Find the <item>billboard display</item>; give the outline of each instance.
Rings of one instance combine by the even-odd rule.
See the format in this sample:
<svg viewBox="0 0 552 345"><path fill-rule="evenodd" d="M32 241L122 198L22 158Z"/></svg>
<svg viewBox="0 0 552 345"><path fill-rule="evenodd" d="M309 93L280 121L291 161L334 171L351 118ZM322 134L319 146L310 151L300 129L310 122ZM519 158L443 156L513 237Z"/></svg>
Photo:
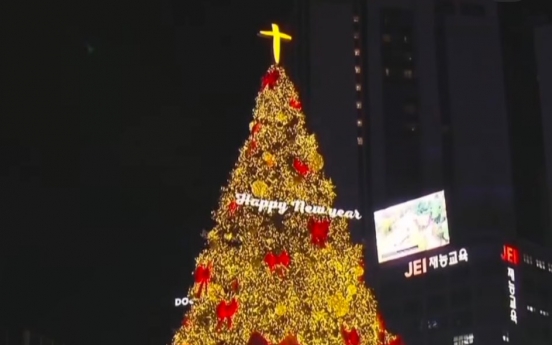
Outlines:
<svg viewBox="0 0 552 345"><path fill-rule="evenodd" d="M412 200L374 212L378 258L379 263L389 261L417 253L445 246L450 243L444 191L440 191L423 197Z"/></svg>

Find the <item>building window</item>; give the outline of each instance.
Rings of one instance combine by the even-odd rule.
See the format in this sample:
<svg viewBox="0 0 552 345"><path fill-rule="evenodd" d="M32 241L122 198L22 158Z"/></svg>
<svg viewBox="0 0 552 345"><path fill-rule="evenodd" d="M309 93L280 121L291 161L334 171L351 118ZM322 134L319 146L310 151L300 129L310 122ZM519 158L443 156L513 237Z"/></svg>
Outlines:
<svg viewBox="0 0 552 345"><path fill-rule="evenodd" d="M408 52L406 53L405 54L405 59L410 62L412 62L413 59L412 54L413 53Z"/></svg>
<svg viewBox="0 0 552 345"><path fill-rule="evenodd" d="M453 339L453 345L464 345L473 344L474 342L474 335L472 334L465 334L467 335L454 336Z"/></svg>
<svg viewBox="0 0 552 345"><path fill-rule="evenodd" d="M387 43L391 42L392 38L391 40L391 35L389 34L383 34L382 38L383 42L386 42Z"/></svg>
<svg viewBox="0 0 552 345"><path fill-rule="evenodd" d="M362 103L359 101L356 102L356 107L357 109L361 109L362 107Z"/></svg>
<svg viewBox="0 0 552 345"><path fill-rule="evenodd" d="M353 36L355 40L356 39L359 39L360 36L358 32L354 32Z"/></svg>
<svg viewBox="0 0 552 345"><path fill-rule="evenodd" d="M361 84L356 84L355 88L357 92L358 91L361 91Z"/></svg>
<svg viewBox="0 0 552 345"><path fill-rule="evenodd" d="M509 342L509 333L508 331L504 331L503 333L502 340L503 338L503 342Z"/></svg>
<svg viewBox="0 0 552 345"><path fill-rule="evenodd" d="M544 310L540 310L540 314L543 316L549 316L549 312L548 312Z"/></svg>
<svg viewBox="0 0 552 345"><path fill-rule="evenodd" d="M551 272L552 272L552 263L548 263L548 271Z"/></svg>
<svg viewBox="0 0 552 345"><path fill-rule="evenodd" d="M472 334L467 334L465 335L455 336L453 339L453 345L462 345L473 344L474 340L474 335Z"/></svg>
<svg viewBox="0 0 552 345"><path fill-rule="evenodd" d="M546 269L546 266L544 261L540 260L537 259L536 262L536 266L541 269Z"/></svg>
<svg viewBox="0 0 552 345"><path fill-rule="evenodd" d="M355 73L359 74L361 70L360 71L360 66L355 66Z"/></svg>
<svg viewBox="0 0 552 345"><path fill-rule="evenodd" d="M533 262L532 257L526 254L524 254L523 257L523 261L528 264L532 264Z"/></svg>
<svg viewBox="0 0 552 345"><path fill-rule="evenodd" d="M360 49L355 49L354 52L355 57L356 56L360 56Z"/></svg>
<svg viewBox="0 0 552 345"><path fill-rule="evenodd" d="M359 145L363 145L363 138L361 137L357 137L357 144Z"/></svg>
<svg viewBox="0 0 552 345"><path fill-rule="evenodd" d="M362 126L362 121L363 120L359 119L357 121L357 126L360 127Z"/></svg>
<svg viewBox="0 0 552 345"><path fill-rule="evenodd" d="M527 310L530 312L534 313L536 310L533 306L527 305Z"/></svg>
<svg viewBox="0 0 552 345"><path fill-rule="evenodd" d="M353 16L353 22L358 23L359 21L359 16Z"/></svg>
<svg viewBox="0 0 552 345"><path fill-rule="evenodd" d="M385 68L385 74L386 76L390 76L390 69L389 68Z"/></svg>
<svg viewBox="0 0 552 345"><path fill-rule="evenodd" d="M407 79L412 79L413 77L413 71L411 69L407 69L403 71L404 78Z"/></svg>
<svg viewBox="0 0 552 345"><path fill-rule="evenodd" d="M465 3L467 4L462 4L461 9L461 14L467 16L469 16L484 17L486 13L485 8L484 6L477 4L469 3Z"/></svg>
<svg viewBox="0 0 552 345"><path fill-rule="evenodd" d="M403 41L406 43L408 43L410 40L408 36L406 34L403 38Z"/></svg>

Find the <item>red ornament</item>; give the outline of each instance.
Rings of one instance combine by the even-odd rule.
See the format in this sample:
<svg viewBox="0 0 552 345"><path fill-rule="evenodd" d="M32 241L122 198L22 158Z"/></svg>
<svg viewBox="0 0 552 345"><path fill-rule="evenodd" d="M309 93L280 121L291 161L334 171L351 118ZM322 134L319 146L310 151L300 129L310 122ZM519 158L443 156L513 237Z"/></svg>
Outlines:
<svg viewBox="0 0 552 345"><path fill-rule="evenodd" d="M207 292L208 283L209 283L211 276L212 265L211 263L208 265L201 265L197 267L194 274L195 282L197 284L199 284L198 291L197 290L196 295L199 299L201 297L203 289Z"/></svg>
<svg viewBox="0 0 552 345"><path fill-rule="evenodd" d="M225 320L229 329L232 327L232 320L238 310L239 306L237 301L234 297L230 302L222 301L217 305L216 311L218 319L217 330L220 330L220 327L224 324Z"/></svg>
<svg viewBox="0 0 552 345"><path fill-rule="evenodd" d="M256 141L254 140L252 140L249 145L248 150L247 150L249 155L251 156L251 155L255 154L256 151L258 146Z"/></svg>
<svg viewBox="0 0 552 345"><path fill-rule="evenodd" d="M186 317L184 317L182 321L182 326L186 328L188 328L191 324L190 320Z"/></svg>
<svg viewBox="0 0 552 345"><path fill-rule="evenodd" d="M230 215L233 215L238 208L239 206L235 200L233 200L233 201L229 203L228 208Z"/></svg>
<svg viewBox="0 0 552 345"><path fill-rule="evenodd" d="M295 158L293 162L293 166L298 173L302 176L305 177L309 174L310 170L307 164L304 163L300 160L296 158Z"/></svg>
<svg viewBox="0 0 552 345"><path fill-rule="evenodd" d="M266 254L264 260L267 265L272 272L277 271L281 275L283 275L283 269L289 267L291 263L291 259L287 251L283 251L278 255L273 254L275 253L270 252Z"/></svg>
<svg viewBox="0 0 552 345"><path fill-rule="evenodd" d="M302 109L302 105L300 101L296 99L291 99L290 104L291 107L297 110L301 110Z"/></svg>
<svg viewBox="0 0 552 345"><path fill-rule="evenodd" d="M347 331L342 325L341 332L342 336L345 343L345 345L359 345L360 343L360 337L356 329L354 328L353 328L349 331Z"/></svg>
<svg viewBox="0 0 552 345"><path fill-rule="evenodd" d="M251 131L253 135L257 134L261 129L262 125L260 124L262 123L256 122L254 126L253 126Z"/></svg>
<svg viewBox="0 0 552 345"><path fill-rule="evenodd" d="M381 344L385 344L386 340L386 326L385 322L380 314L378 313L377 315L377 319L379 327L379 340Z"/></svg>
<svg viewBox="0 0 552 345"><path fill-rule="evenodd" d="M315 245L321 248L325 247L326 243L328 239L329 231L330 221L326 219L322 220L318 220L311 218L308 225L311 235L311 242Z"/></svg>
<svg viewBox="0 0 552 345"><path fill-rule="evenodd" d="M262 89L264 89L267 87L271 89L273 89L277 82L280 76L278 70L272 70L265 75L262 80Z"/></svg>
<svg viewBox="0 0 552 345"><path fill-rule="evenodd" d="M239 283L237 279L234 279L231 284L231 287L232 291L236 292L236 294L239 290Z"/></svg>
<svg viewBox="0 0 552 345"><path fill-rule="evenodd" d="M270 345L268 341L259 333L257 332L253 332L255 333L252 333L247 344L248 345Z"/></svg>

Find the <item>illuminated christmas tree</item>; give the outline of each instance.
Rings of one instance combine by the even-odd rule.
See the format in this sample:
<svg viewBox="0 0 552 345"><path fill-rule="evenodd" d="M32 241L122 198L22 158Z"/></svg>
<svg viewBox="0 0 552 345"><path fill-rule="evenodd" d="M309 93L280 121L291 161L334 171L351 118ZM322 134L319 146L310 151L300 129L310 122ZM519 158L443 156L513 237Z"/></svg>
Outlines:
<svg viewBox="0 0 552 345"><path fill-rule="evenodd" d="M199 256L194 274L195 283L189 294L194 296L194 303L185 316L181 327L174 337L173 345L365 345L402 344L400 338L388 334L378 316L374 294L365 286L361 246L352 244L348 227L348 221L357 221L361 217L358 211L337 210L333 205L335 197L334 186L322 171L324 163L314 135L308 133L298 94L279 62L280 39L292 39L278 31L278 27L273 25L273 31L260 33L274 38L274 63L263 78L250 126L250 135L240 153L227 187L223 188L218 210L214 213L215 227L206 235L208 246Z"/></svg>

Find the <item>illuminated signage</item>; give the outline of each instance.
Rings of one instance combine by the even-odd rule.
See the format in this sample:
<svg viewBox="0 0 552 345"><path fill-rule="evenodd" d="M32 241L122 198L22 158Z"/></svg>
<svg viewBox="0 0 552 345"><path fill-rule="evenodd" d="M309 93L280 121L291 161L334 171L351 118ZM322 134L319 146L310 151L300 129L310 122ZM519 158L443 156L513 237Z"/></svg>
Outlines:
<svg viewBox="0 0 552 345"><path fill-rule="evenodd" d="M259 212L264 212L271 213L276 210L279 214L283 214L290 209L294 212L318 215L327 215L332 218L338 217L352 219L361 219L362 217L358 211L359 210L346 210L314 205L310 205L301 200L297 200L289 204L289 203L281 201L254 198L251 194L243 193L236 193L236 205L243 205L252 207L256 207Z"/></svg>
<svg viewBox="0 0 552 345"><path fill-rule="evenodd" d="M517 324L517 308L515 278L515 271L514 267L507 267L507 283L509 299L509 310L510 320L515 324ZM515 248L508 245L504 245L503 250L501 254L501 258L506 262L514 266L519 264L519 251Z"/></svg>
<svg viewBox="0 0 552 345"><path fill-rule="evenodd" d="M182 306L193 305L193 300L189 298L185 297L183 298L176 298L175 301L175 306L177 307Z"/></svg>
<svg viewBox="0 0 552 345"><path fill-rule="evenodd" d="M374 212L374 217L378 258L379 263L385 262L445 246L450 244L446 203L444 191L440 191L415 199L411 200Z"/></svg>
<svg viewBox="0 0 552 345"><path fill-rule="evenodd" d="M453 266L461 262L468 262L468 254L466 249L463 248L457 251L456 250L452 251L447 254L439 254L428 258L426 257L420 259L414 260L409 262L409 270L403 274L408 278L420 275L427 273L431 269L444 268L448 266Z"/></svg>
<svg viewBox="0 0 552 345"><path fill-rule="evenodd" d="M513 247L506 245L503 246L503 251L501 255L501 258L505 261L514 265L518 265L519 261L519 253L517 249Z"/></svg>
<svg viewBox="0 0 552 345"><path fill-rule="evenodd" d="M507 269L508 283L509 301L510 315L510 319L513 323L517 324L517 308L516 297L515 276L515 272L513 268L509 267Z"/></svg>

